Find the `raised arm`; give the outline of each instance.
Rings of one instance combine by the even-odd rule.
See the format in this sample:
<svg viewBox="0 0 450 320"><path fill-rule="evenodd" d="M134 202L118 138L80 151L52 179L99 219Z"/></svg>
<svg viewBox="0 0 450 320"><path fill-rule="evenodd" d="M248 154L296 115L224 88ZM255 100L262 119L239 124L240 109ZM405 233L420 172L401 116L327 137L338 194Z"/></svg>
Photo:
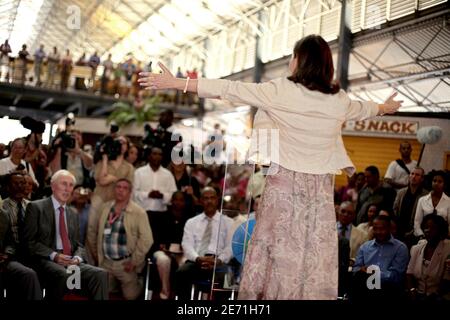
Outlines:
<svg viewBox="0 0 450 320"><path fill-rule="evenodd" d="M158 63L163 72L159 74L148 72L143 72L139 73L140 78L138 80L139 84L146 89L150 90L167 89L186 90L186 92L190 92L197 93L198 79L193 79L181 78L176 78L164 64Z"/></svg>
<svg viewBox="0 0 450 320"><path fill-rule="evenodd" d="M209 98L224 99L233 102L246 104L258 107L266 107L264 106L278 107L274 100L277 94L277 86L271 81L260 83L250 83L220 79L200 79L178 78L174 77L166 67L160 63L160 66L163 72L159 74L147 72L142 72L138 81L142 87L149 90L170 89L182 90L184 92L190 92L197 93L200 97Z"/></svg>

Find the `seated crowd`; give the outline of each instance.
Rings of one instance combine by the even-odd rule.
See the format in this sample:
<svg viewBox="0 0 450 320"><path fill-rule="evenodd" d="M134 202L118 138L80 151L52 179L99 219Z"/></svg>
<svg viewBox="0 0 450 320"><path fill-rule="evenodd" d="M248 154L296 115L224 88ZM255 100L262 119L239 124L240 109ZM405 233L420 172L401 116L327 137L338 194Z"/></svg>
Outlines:
<svg viewBox="0 0 450 320"><path fill-rule="evenodd" d="M30 300L58 300L70 298L70 294L97 300L116 299L143 299L146 290L153 290L153 299L196 299L196 291L213 287L219 289L213 298L224 298L220 294L238 286L241 266L232 249L232 240L235 229L249 217L258 217L258 204L264 184L264 177L259 167L256 173L236 168L225 171L223 164L191 165L170 160L173 146L164 137L170 136L172 113L166 111L162 116L151 145L142 152L139 145L132 145L127 137L114 133L109 136L119 148L114 155L101 142L96 149L100 154L92 155L84 148L81 132L71 130L74 143L68 147L66 138L58 136L51 146L42 146L40 134L33 133L24 139L16 139L10 143L9 152L0 162L1 187L0 224L0 298ZM449 234L450 206L448 172L432 170L428 175L410 158L411 146L407 143L401 143L402 158L390 164L384 180L380 179L379 168L371 166L350 178L349 184L336 192L336 226L339 244L339 296L346 299L387 299L394 296L407 299L449 299L450 263L450 245ZM250 199L253 204L252 213L246 204Z"/></svg>

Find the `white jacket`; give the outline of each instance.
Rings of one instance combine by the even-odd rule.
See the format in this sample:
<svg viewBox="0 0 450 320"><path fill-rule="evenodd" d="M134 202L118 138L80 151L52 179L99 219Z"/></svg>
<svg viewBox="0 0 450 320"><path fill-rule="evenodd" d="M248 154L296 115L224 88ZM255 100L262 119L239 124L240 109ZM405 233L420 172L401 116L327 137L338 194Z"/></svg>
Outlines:
<svg viewBox="0 0 450 320"><path fill-rule="evenodd" d="M308 89L285 78L279 78L263 83L244 83L239 81L199 79L198 84L198 93L200 97L209 98L220 98L233 102L251 105L259 108L254 120L254 129L279 129L279 142L272 145L278 153L270 153L269 158L259 159L274 162L290 170L313 174L339 174L341 169L345 169L350 176L355 170L354 166L346 152L341 135L341 129L344 122L348 120L361 120L376 116L378 112L378 105L374 102L364 102L351 100L343 90L335 94L326 94ZM256 141L252 138L253 146ZM254 156L255 152L249 155Z"/></svg>

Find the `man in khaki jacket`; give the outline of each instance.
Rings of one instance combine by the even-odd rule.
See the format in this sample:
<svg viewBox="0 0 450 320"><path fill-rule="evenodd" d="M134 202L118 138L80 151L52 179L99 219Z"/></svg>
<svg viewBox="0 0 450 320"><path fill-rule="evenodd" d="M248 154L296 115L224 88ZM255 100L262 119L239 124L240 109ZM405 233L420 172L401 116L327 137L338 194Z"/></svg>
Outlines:
<svg viewBox="0 0 450 320"><path fill-rule="evenodd" d="M112 290L119 281L124 299L131 300L138 298L142 291L143 287L138 278L138 273L144 268L146 255L153 243L153 238L146 212L130 199L132 191L132 183L126 179L119 179L116 183L114 191L115 195L115 200L106 203L100 208L99 217L98 234L92 231L88 232L88 236L95 249L94 257L98 262L100 267L108 270L110 277L110 287Z"/></svg>

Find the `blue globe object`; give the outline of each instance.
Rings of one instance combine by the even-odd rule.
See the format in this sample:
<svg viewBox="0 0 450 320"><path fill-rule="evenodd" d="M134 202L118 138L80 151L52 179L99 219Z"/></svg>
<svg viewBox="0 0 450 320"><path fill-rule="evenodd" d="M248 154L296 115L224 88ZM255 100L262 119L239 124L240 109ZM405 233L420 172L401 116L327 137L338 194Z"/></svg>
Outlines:
<svg viewBox="0 0 450 320"><path fill-rule="evenodd" d="M233 236L232 241L232 251L235 258L242 264L245 258L245 255L248 247L248 243L251 238L252 233L256 222L254 218L250 218L245 222L242 223L236 230Z"/></svg>

